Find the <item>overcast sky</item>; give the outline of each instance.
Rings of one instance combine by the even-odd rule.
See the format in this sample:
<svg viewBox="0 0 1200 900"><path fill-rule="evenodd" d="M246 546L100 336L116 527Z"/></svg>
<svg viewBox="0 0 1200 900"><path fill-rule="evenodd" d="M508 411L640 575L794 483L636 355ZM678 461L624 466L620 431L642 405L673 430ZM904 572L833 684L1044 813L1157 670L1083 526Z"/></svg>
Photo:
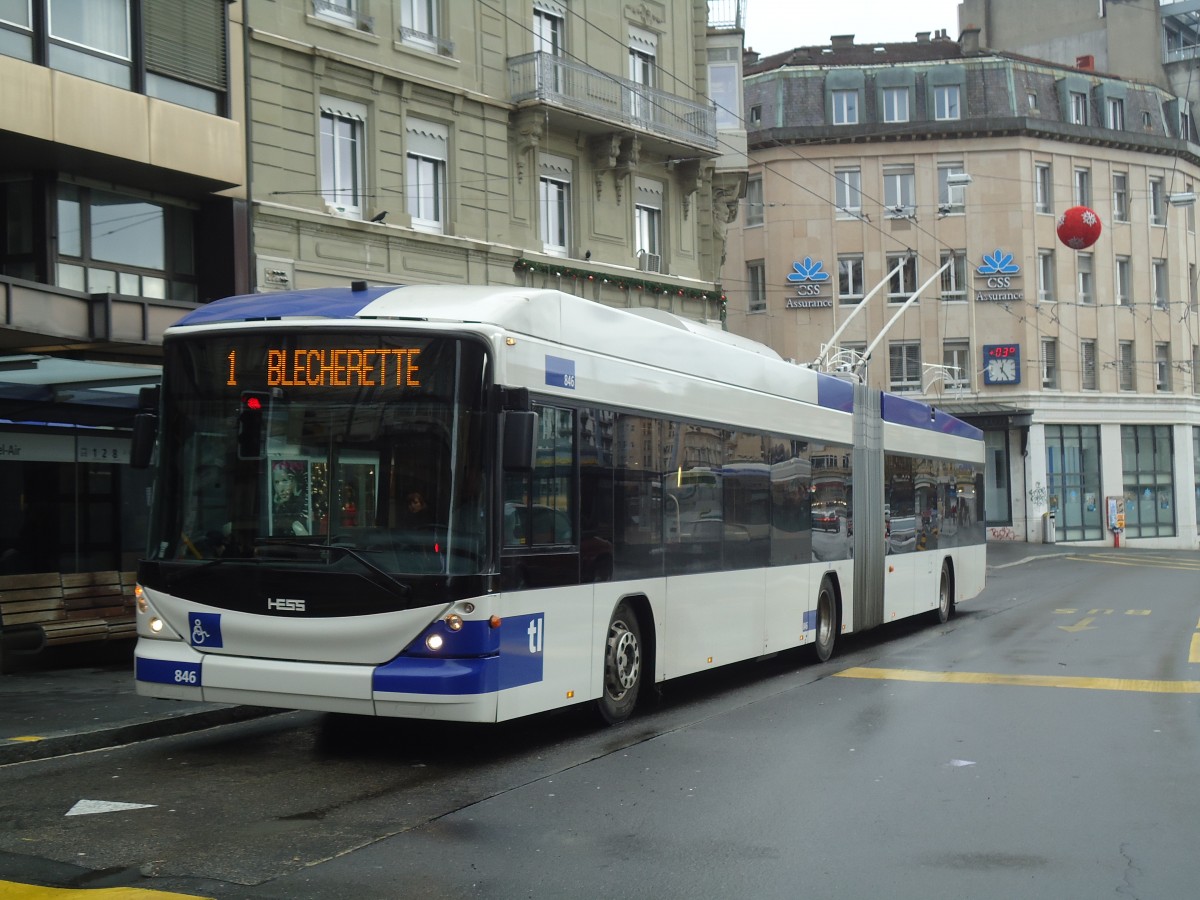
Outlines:
<svg viewBox="0 0 1200 900"><path fill-rule="evenodd" d="M951 38L958 39L957 11L958 0L746 0L745 11L746 31L745 46L764 56L801 46L827 45L832 34L854 34L857 42L894 42L915 40L916 32L946 29Z"/></svg>

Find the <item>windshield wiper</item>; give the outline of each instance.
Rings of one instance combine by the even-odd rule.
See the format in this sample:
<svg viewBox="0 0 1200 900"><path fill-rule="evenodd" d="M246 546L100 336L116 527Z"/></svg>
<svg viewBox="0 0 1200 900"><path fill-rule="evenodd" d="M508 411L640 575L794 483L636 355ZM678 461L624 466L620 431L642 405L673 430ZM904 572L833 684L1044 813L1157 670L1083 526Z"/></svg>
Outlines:
<svg viewBox="0 0 1200 900"><path fill-rule="evenodd" d="M357 549L345 544L328 544L312 542L299 542L286 538L280 539L262 538L255 541L256 546L267 545L278 545L323 551L337 551L352 558L361 564L366 569L381 576L398 589L403 597L410 597L413 589L409 584L399 581L389 572L366 557L363 552L381 552L376 550L369 550L361 552Z"/></svg>

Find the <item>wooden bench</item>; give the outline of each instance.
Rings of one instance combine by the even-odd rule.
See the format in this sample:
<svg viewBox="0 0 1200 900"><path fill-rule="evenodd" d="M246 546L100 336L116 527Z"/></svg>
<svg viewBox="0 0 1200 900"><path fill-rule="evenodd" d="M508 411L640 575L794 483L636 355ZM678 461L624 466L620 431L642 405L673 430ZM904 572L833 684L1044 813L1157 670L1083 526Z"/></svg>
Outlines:
<svg viewBox="0 0 1200 900"><path fill-rule="evenodd" d="M106 571L74 574L52 573L0 576L0 633L28 636L29 632L41 629L45 646L134 637L136 633L134 589L135 572Z"/></svg>

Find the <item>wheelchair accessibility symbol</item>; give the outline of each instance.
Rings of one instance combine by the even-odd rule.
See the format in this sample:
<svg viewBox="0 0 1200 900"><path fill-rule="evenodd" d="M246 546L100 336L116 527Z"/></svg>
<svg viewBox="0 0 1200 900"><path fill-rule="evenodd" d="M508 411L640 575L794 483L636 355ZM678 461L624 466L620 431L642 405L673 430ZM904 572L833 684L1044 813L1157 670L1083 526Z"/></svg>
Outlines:
<svg viewBox="0 0 1200 900"><path fill-rule="evenodd" d="M189 614L190 645L194 647L203 648L219 648L223 646L221 630L221 615L214 613L201 613L197 612Z"/></svg>

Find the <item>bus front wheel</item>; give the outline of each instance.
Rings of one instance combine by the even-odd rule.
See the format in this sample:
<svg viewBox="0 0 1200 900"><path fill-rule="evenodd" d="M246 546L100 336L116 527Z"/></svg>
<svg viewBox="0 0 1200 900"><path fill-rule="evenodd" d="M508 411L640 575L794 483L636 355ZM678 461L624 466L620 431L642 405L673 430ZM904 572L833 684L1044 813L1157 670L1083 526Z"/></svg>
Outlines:
<svg viewBox="0 0 1200 900"><path fill-rule="evenodd" d="M819 661L824 662L832 657L835 647L838 629L838 615L836 594L829 578L822 579L817 601L817 619L815 653Z"/></svg>
<svg viewBox="0 0 1200 900"><path fill-rule="evenodd" d="M600 716L607 724L617 724L629 718L635 707L642 679L642 649L640 627L633 609L627 602L621 602L616 608L611 619L605 644L603 690L597 706Z"/></svg>
<svg viewBox="0 0 1200 900"><path fill-rule="evenodd" d="M939 583L938 606L936 610L937 621L941 624L945 624L954 612L953 593L953 584L948 563L944 562L941 571Z"/></svg>

